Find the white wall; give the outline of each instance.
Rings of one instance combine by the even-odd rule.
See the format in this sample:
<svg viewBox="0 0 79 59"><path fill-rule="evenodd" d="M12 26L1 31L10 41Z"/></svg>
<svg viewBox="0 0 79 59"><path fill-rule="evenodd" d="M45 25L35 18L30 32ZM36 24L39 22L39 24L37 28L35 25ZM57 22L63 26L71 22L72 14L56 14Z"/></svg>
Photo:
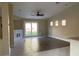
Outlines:
<svg viewBox="0 0 79 59"><path fill-rule="evenodd" d="M70 45L70 56L79 56L79 41L77 40L71 40Z"/></svg>
<svg viewBox="0 0 79 59"><path fill-rule="evenodd" d="M79 4L75 4L77 5L72 6L65 10L50 18L49 22L52 20L54 22L54 26L52 26L50 27L49 25L49 35L54 36L55 36L59 37L57 36L62 37L68 38L71 37L75 37L79 36ZM65 20L66 18L67 24L66 26L63 26L62 27L61 22L64 18ZM58 20L59 22L59 24L57 28L55 25L55 21Z"/></svg>

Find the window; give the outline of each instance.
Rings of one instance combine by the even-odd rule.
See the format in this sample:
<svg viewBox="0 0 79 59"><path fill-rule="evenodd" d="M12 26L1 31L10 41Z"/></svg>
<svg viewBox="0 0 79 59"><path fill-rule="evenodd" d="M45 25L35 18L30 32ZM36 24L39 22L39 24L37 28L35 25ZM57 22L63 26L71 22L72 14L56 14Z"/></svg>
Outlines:
<svg viewBox="0 0 79 59"><path fill-rule="evenodd" d="M64 20L66 19L62 20L62 26L66 26L66 20Z"/></svg>
<svg viewBox="0 0 79 59"><path fill-rule="evenodd" d="M58 26L58 20L55 21L55 26Z"/></svg>
<svg viewBox="0 0 79 59"><path fill-rule="evenodd" d="M53 26L53 21L50 21L50 26Z"/></svg>

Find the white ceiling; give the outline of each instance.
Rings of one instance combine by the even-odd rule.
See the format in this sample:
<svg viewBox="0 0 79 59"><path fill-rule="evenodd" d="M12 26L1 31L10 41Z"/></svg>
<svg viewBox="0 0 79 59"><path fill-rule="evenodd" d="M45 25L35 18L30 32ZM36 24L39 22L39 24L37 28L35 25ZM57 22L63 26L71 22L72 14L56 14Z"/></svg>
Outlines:
<svg viewBox="0 0 79 59"><path fill-rule="evenodd" d="M72 2L74 3L70 2L61 2L58 4L57 4L54 2L14 2L12 3L13 5L13 14L20 17L30 19L45 19L50 17L56 14L70 6L76 3ZM38 9L42 10L45 15L43 16L32 16L32 12L35 10L37 10Z"/></svg>

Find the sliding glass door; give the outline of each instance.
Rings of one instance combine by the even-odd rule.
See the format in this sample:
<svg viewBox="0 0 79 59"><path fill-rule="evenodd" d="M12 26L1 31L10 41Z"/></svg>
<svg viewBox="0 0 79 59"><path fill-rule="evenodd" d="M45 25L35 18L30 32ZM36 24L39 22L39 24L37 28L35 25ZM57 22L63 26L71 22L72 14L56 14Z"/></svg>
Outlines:
<svg viewBox="0 0 79 59"><path fill-rule="evenodd" d="M31 23L25 23L25 36L31 36Z"/></svg>
<svg viewBox="0 0 79 59"><path fill-rule="evenodd" d="M37 36L37 23L32 23L32 25L30 26L32 26L31 30L32 32L32 36Z"/></svg>
<svg viewBox="0 0 79 59"><path fill-rule="evenodd" d="M37 26L37 22L26 22L25 25L25 36L37 36L38 35Z"/></svg>

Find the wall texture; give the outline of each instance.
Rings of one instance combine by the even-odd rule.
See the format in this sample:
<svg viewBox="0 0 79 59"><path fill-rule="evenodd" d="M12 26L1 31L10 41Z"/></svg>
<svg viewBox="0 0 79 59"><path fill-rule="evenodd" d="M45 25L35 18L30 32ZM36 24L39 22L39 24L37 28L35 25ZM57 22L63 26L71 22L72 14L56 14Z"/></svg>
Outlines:
<svg viewBox="0 0 79 59"><path fill-rule="evenodd" d="M2 51L0 53L2 53L2 55L9 55L10 53L10 30L9 32L10 28L10 24L9 22L11 19L11 15L10 17L11 13L10 15L10 10L9 6L10 8L9 3L5 2L7 3L2 3L2 45L1 45L2 47Z"/></svg>
<svg viewBox="0 0 79 59"><path fill-rule="evenodd" d="M2 24L1 26L2 22L2 18L0 16L0 39L2 39Z"/></svg>
<svg viewBox="0 0 79 59"><path fill-rule="evenodd" d="M49 25L49 35L52 36L64 37L68 38L71 37L75 37L79 36L79 4L76 4L72 6L65 10L54 16L50 18L51 20L49 20L48 25L50 21L52 20L55 24L56 19L57 20L59 21L59 26L57 28L55 25L51 27ZM61 23L61 22L64 18L65 20L66 18L67 24L66 26L62 26Z"/></svg>

